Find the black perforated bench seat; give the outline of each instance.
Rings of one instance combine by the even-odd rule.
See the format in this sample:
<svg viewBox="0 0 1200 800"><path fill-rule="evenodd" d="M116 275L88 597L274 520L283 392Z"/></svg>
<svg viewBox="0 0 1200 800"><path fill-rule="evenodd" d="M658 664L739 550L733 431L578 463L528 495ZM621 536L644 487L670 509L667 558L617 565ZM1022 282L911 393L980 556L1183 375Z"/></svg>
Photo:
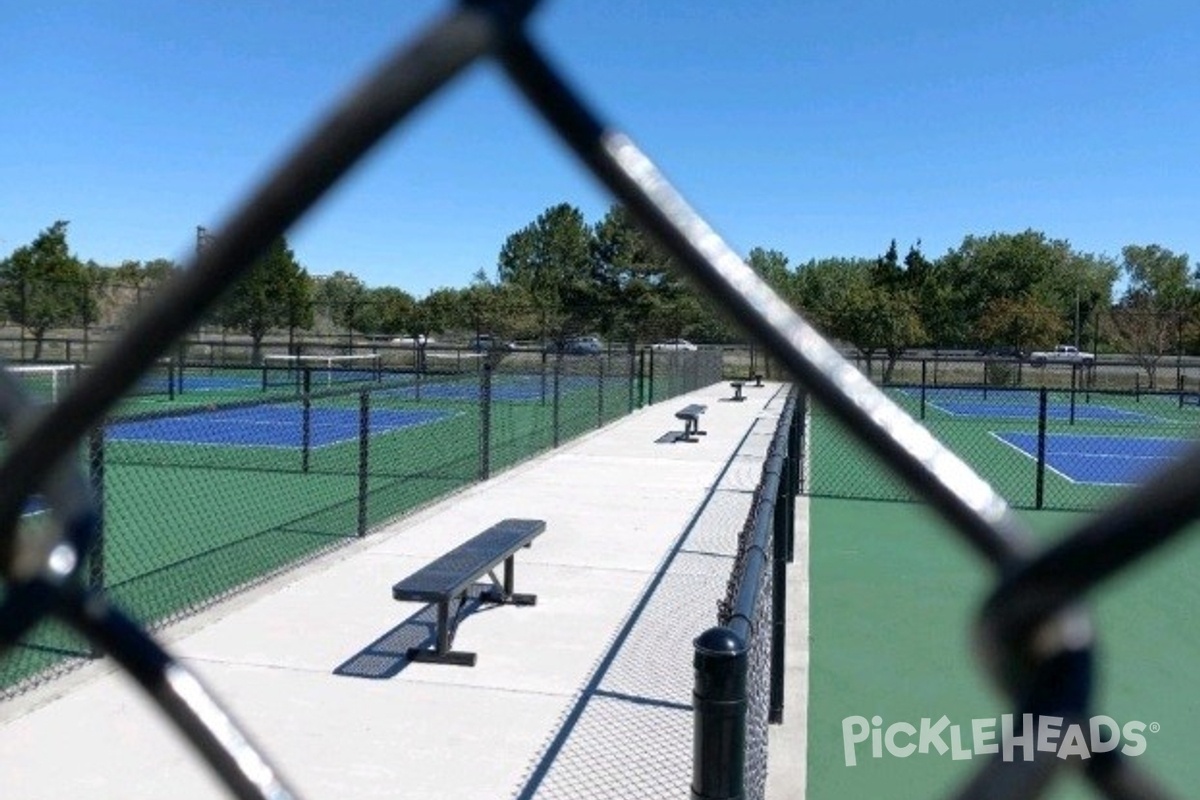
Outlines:
<svg viewBox="0 0 1200 800"><path fill-rule="evenodd" d="M693 437L699 435L705 435L707 431L699 430L699 416L706 411L706 406L698 404L691 404L676 412L675 417L685 422L684 431L676 437L676 441L694 442L699 440Z"/></svg>
<svg viewBox="0 0 1200 800"><path fill-rule="evenodd" d="M437 639L434 649L412 648L408 651L409 660L474 666L477 654L451 650L459 614L467 599L468 592L478 579L487 574L493 586L478 596L481 602L500 604L531 605L536 604L536 595L514 593L514 560L516 551L531 544L532 540L545 531L545 520L507 519L496 524L421 568L393 586L392 593L395 600L437 604ZM498 580L493 570L502 560L504 564L504 581ZM454 615L449 614L452 601L457 603Z"/></svg>

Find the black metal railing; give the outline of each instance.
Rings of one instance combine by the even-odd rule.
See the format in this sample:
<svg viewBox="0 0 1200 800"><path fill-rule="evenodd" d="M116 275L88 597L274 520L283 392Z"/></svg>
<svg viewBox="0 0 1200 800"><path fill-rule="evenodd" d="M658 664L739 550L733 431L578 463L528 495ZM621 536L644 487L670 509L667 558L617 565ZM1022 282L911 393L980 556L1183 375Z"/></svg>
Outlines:
<svg viewBox="0 0 1200 800"><path fill-rule="evenodd" d="M696 800L727 800L764 797L768 761L766 725L783 721L786 632L786 568L794 551L795 505L801 470L803 407L794 388L785 401L742 532L716 626L700 634L694 642L693 739L692 797Z"/></svg>

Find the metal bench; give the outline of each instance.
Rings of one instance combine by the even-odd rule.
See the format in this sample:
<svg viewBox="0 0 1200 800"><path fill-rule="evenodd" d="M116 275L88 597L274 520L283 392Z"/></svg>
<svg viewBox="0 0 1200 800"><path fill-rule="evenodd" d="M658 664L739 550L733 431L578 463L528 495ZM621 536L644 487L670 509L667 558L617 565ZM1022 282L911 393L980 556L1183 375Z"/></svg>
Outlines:
<svg viewBox="0 0 1200 800"><path fill-rule="evenodd" d="M476 653L451 650L460 614L468 598L468 592L479 578L487 574L493 585L477 597L481 602L498 604L531 605L536 604L536 595L514 593L514 560L516 551L531 544L533 539L545 531L546 524L544 520L505 519L440 557L393 586L392 592L394 600L437 603L437 635L434 649L410 648L406 656L413 661L475 666ZM503 581L497 579L494 569L502 560L504 564ZM450 603L457 603L454 614L450 614Z"/></svg>
<svg viewBox="0 0 1200 800"><path fill-rule="evenodd" d="M706 431L700 430L698 422L700 414L706 412L706 406L698 404L691 404L675 413L676 418L684 421L684 431L676 436L675 441L694 442L699 441L695 436L706 435Z"/></svg>
<svg viewBox="0 0 1200 800"><path fill-rule="evenodd" d="M734 391L734 395L731 400L739 402L745 400L745 396L743 394L744 381L731 381L730 384Z"/></svg>

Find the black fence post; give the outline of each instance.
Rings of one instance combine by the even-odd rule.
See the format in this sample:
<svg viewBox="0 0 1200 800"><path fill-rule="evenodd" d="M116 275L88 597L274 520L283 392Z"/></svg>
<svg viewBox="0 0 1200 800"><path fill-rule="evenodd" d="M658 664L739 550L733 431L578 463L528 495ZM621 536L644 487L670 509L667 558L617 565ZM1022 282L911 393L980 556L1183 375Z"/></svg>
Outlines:
<svg viewBox="0 0 1200 800"><path fill-rule="evenodd" d="M560 443L560 401L561 397L560 384L562 357L561 355L556 355L554 363L554 367L552 385L553 390L552 407L552 437L553 447L557 448Z"/></svg>
<svg viewBox="0 0 1200 800"><path fill-rule="evenodd" d="M486 480L490 477L491 406L492 392L492 366L490 362L485 362L481 373L480 402L479 477L480 482Z"/></svg>
<svg viewBox="0 0 1200 800"><path fill-rule="evenodd" d="M605 377L604 364L606 355L598 355L597 368L597 382L598 386L597 403L597 428L603 427L604 421L604 389Z"/></svg>
<svg viewBox="0 0 1200 800"><path fill-rule="evenodd" d="M1079 381L1079 366L1077 362L1070 366L1070 411L1067 425L1075 425L1075 388Z"/></svg>
<svg viewBox="0 0 1200 800"><path fill-rule="evenodd" d="M693 739L692 800L732 800L742 798L744 793L747 697L746 688L748 653L746 645L731 629L715 626L694 639Z"/></svg>
<svg viewBox="0 0 1200 800"><path fill-rule="evenodd" d="M547 354L544 348L540 360L541 365L540 372L540 378L541 404L545 406L547 398L547 368L546 370Z"/></svg>
<svg viewBox="0 0 1200 800"><path fill-rule="evenodd" d="M653 405L654 401L655 387L655 350L649 350L648 385L647 400L646 405Z"/></svg>
<svg viewBox="0 0 1200 800"><path fill-rule="evenodd" d="M789 515L785 558L787 563L794 563L795 535L795 505L797 495L804 491L804 478L802 458L802 446L804 431L804 418L807 396L805 392L799 392L793 411L787 445L789 469L788 478L788 511Z"/></svg>
<svg viewBox="0 0 1200 800"><path fill-rule="evenodd" d="M1047 424L1048 390L1043 386L1039 393L1039 406L1035 494L1035 508L1041 510L1044 506L1045 457L1046 449L1046 430Z"/></svg>
<svg viewBox="0 0 1200 800"><path fill-rule="evenodd" d="M645 392L646 386L646 351L643 349L638 352L637 381L637 407L642 409L646 404L646 396Z"/></svg>
<svg viewBox="0 0 1200 800"><path fill-rule="evenodd" d="M97 528L95 540L88 554L88 586L93 589L102 589L105 584L105 504L105 432L102 424L92 429L89 436L89 481L93 496L93 501L97 517Z"/></svg>
<svg viewBox="0 0 1200 800"><path fill-rule="evenodd" d="M926 418L926 407L927 397L926 393L927 387L927 362L923 359L921 363L921 376L920 399L920 419L923 420Z"/></svg>
<svg viewBox="0 0 1200 800"><path fill-rule="evenodd" d="M781 466L782 474L774 505L772 545L772 634L770 660L770 674L768 722L776 725L783 721L785 665L786 599L789 527L790 486L793 480L791 460L785 451ZM790 433L785 442L785 448L790 450Z"/></svg>
<svg viewBox="0 0 1200 800"><path fill-rule="evenodd" d="M368 481L369 457L369 439L370 397L368 391L362 391L360 395L359 412L359 464L358 515L357 533L358 537L364 537L367 531L369 482Z"/></svg>
<svg viewBox="0 0 1200 800"><path fill-rule="evenodd" d="M301 437L301 473L308 473L310 468L311 440L311 398L309 394L305 393L302 398Z"/></svg>
<svg viewBox="0 0 1200 800"><path fill-rule="evenodd" d="M627 373L628 404L627 413L632 413L635 408L634 390L635 386L634 381L635 357L633 346L631 344L628 356Z"/></svg>

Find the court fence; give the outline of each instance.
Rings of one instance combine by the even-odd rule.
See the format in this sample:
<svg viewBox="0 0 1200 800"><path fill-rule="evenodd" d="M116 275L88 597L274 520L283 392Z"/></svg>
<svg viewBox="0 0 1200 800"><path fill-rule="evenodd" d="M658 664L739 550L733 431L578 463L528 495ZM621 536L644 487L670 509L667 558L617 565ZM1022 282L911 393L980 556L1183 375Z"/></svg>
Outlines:
<svg viewBox="0 0 1200 800"><path fill-rule="evenodd" d="M787 565L795 559L795 499L802 485L805 396L794 387L785 401L738 544L725 595L719 609L717 625L701 633L694 641L693 740L692 798L743 798L759 800L765 796L768 761L768 725L782 722L784 701Z"/></svg>
<svg viewBox="0 0 1200 800"><path fill-rule="evenodd" d="M989 482L1012 506L1029 509L1095 510L1175 460L1187 445L1200 437L1200 394L1102 390L920 384L887 386L887 395L925 424L926 428ZM892 501L917 501L919 496L878 462L851 434L818 406L812 420L812 463L809 493L815 496Z"/></svg>
<svg viewBox="0 0 1200 800"><path fill-rule="evenodd" d="M270 382L260 372L196 367L169 370L177 391L132 402L92 431L82 458L101 510L100 534L88 554L87 585L102 590L137 620L153 629L195 612L284 570L365 535L393 518L625 416L633 410L721 380L719 358L706 352L646 353L620 356L556 356L526 360L496 354L478 359L461 371L434 373L380 372L355 362L340 368L308 361L273 366ZM0 657L0 698L22 693L95 656L92 646L59 624L46 622ZM35 525L43 512L37 502L28 507L23 523Z"/></svg>

